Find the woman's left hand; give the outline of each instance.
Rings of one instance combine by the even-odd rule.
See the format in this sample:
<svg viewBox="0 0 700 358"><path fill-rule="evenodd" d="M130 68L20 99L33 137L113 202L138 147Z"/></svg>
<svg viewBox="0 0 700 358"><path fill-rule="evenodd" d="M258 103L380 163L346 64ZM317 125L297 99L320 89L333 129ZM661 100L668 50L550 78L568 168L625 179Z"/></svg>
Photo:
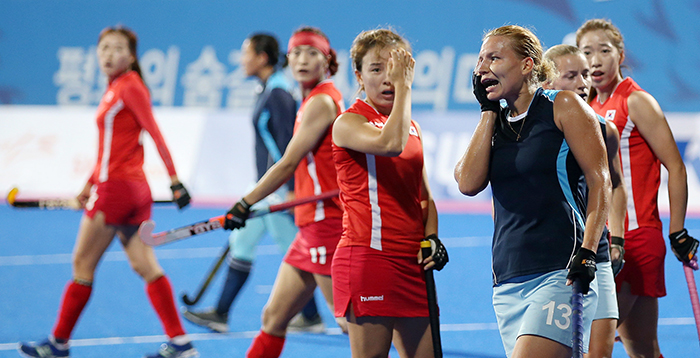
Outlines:
<svg viewBox="0 0 700 358"><path fill-rule="evenodd" d="M191 198L188 192L182 183L179 182L171 184L170 188L173 194L173 202L177 204L178 208L181 209L188 205L190 202Z"/></svg>
<svg viewBox="0 0 700 358"><path fill-rule="evenodd" d="M422 248L418 253L418 264L425 264L424 270L428 270L433 268L439 271L449 262L449 257L446 248L438 238L436 234L431 234L424 239L431 242L431 255L423 259Z"/></svg>

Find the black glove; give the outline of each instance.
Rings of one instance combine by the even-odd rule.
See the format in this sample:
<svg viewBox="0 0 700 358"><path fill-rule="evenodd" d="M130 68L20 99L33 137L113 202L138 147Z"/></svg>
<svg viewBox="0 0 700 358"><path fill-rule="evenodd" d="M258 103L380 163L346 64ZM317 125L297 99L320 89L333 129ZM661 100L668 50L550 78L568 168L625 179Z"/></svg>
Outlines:
<svg viewBox="0 0 700 358"><path fill-rule="evenodd" d="M472 76L473 92L477 100L480 104L482 112L486 111L490 111L494 112L498 114L501 108L499 101L492 101L488 99L486 90L485 86L481 82L481 76L474 74Z"/></svg>
<svg viewBox="0 0 700 358"><path fill-rule="evenodd" d="M574 281L579 280L584 295L588 293L589 289L590 283L595 278L596 264L595 262L596 254L591 250L581 247L573 259L568 272L567 279Z"/></svg>
<svg viewBox="0 0 700 358"><path fill-rule="evenodd" d="M669 238L672 250L678 260L688 265L695 255L697 251L698 247L698 240L694 239L693 237L689 236L687 230L683 228L683 230L670 234Z"/></svg>
<svg viewBox="0 0 700 358"><path fill-rule="evenodd" d="M447 251L445 247L438 238L436 234L431 234L425 238L431 242L431 255L435 264L433 268L439 271L449 262L449 259Z"/></svg>
<svg viewBox="0 0 700 358"><path fill-rule="evenodd" d="M232 230L240 228L245 226L245 222L250 214L250 206L242 197L237 203L233 205L227 213L225 217L224 228L226 230Z"/></svg>
<svg viewBox="0 0 700 358"><path fill-rule="evenodd" d="M625 250L624 247L624 242L625 242L624 238L616 236L611 236L610 245L611 249L615 248L620 251L620 256L618 260L611 259L612 269L615 277L620 272L623 267L625 262L624 259Z"/></svg>
<svg viewBox="0 0 700 358"><path fill-rule="evenodd" d="M170 188L173 194L173 202L177 204L178 208L181 209L188 205L190 202L191 198L188 192L181 182L176 184L172 185L171 184Z"/></svg>

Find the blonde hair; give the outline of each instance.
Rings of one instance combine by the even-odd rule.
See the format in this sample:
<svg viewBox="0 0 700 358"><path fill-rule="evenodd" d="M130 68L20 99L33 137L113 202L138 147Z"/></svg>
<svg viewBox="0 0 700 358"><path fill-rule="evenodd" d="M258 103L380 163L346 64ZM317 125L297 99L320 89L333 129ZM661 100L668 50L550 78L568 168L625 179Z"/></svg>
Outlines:
<svg viewBox="0 0 700 358"><path fill-rule="evenodd" d="M533 61L533 69L531 74L530 83L536 85L547 80L548 78L552 78L555 73L554 65L550 60L543 58L543 48L540 41L532 31L523 27L516 25L506 25L490 31L483 36L483 41L490 37L501 36L505 37L511 40L511 47L520 58L531 58Z"/></svg>
<svg viewBox="0 0 700 358"><path fill-rule="evenodd" d="M545 58L551 61L554 61L560 57L567 55L575 55L573 56L583 55L583 53L578 47L570 45L564 44L559 44L561 45L556 45L548 49L544 54L544 58Z"/></svg>
<svg viewBox="0 0 700 358"><path fill-rule="evenodd" d="M548 49L544 54L544 58L550 61L554 66L554 72L553 77L549 78L548 81L552 81L556 79L561 74L559 70L556 65L556 60L561 57L569 55L576 56L583 56L583 52L577 47L571 45L562 44L556 45Z"/></svg>

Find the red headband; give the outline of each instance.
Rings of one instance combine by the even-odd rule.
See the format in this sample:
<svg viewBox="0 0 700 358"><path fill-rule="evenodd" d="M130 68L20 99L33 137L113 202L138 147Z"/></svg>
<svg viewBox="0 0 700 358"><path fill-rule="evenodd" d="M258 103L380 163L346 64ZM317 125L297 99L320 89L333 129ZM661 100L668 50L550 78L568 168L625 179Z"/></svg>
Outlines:
<svg viewBox="0 0 700 358"><path fill-rule="evenodd" d="M302 31L293 35L290 39L288 45L288 54L296 46L304 45L308 45L313 47L317 49L322 52L325 56L329 56L330 52L330 45L327 39L320 35L312 32L306 31Z"/></svg>

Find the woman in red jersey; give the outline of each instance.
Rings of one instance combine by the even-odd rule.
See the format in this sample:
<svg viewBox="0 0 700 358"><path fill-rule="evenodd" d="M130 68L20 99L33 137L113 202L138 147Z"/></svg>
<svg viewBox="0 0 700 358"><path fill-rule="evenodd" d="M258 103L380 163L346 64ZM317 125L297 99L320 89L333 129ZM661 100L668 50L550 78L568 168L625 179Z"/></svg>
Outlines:
<svg viewBox="0 0 700 358"><path fill-rule="evenodd" d="M365 100L358 100L336 120L333 129L333 152L344 211L343 232L332 266L335 316L346 318L353 357L386 357L393 342L401 357L431 357L433 353L424 271L432 267L441 269L447 261L446 251L437 237L437 212L431 196L424 166L420 127L411 118L411 89L415 63L406 40L390 30L379 29L364 32L357 36L352 45L351 54L357 80L366 95ZM420 251L420 241L427 237L435 242L438 253L416 263L416 253Z"/></svg>
<svg viewBox="0 0 700 358"><path fill-rule="evenodd" d="M668 170L668 187L670 206L669 240L672 250L679 260L687 264L693 259L699 242L690 236L684 226L688 195L686 170L669 126L657 101L630 78L623 78L620 68L625 58L624 44L622 34L609 20L594 19L586 22L578 30L576 36L577 45L584 53L590 65L592 82L591 105L596 112L607 120L613 120L620 133L620 155L625 183L628 190L627 213L624 246L626 263L616 278L619 312L618 332L630 357L661 357L657 336L658 312L658 298L666 295L664 276L664 259L666 251L658 209L657 199L660 182L660 164Z"/></svg>
<svg viewBox="0 0 700 358"><path fill-rule="evenodd" d="M171 284L161 268L151 247L145 245L136 234L139 224L150 218L152 201L151 193L143 171L144 153L140 138L142 131L146 130L152 137L171 178L174 200L180 208L188 205L190 197L178 178L169 152L152 114L149 93L142 79L136 51L137 37L132 31L123 27L112 27L102 31L98 39L97 54L100 68L108 78L109 85L98 107L97 122L99 133L99 149L97 163L91 176L78 198L85 209L73 254L73 278L68 284L65 290L54 330L47 340L37 344L20 343L19 350L22 355L30 357L68 357L70 335L91 294L96 267L115 236L119 237L120 241L132 267L146 283L147 294L157 313L170 340L162 346L159 352L148 357L197 357L198 353L183 330L174 302Z"/></svg>
<svg viewBox="0 0 700 358"><path fill-rule="evenodd" d="M288 45L288 61L294 77L299 84L304 99L298 111L293 135L281 159L268 169L252 191L247 194L229 210L226 216L225 229L236 229L244 226L250 212L250 207L276 190L294 174L296 198L306 197L337 189L336 172L333 165L331 145L331 130L333 121L343 110L342 96L329 77L335 74L338 68L335 51L331 48L327 37L319 29L306 27L298 30L292 35ZM319 286L325 297L329 307L333 310L331 271L330 267L335 249L342 231L341 220L343 213L336 198L297 206L294 213L299 232L290 247L279 269L272 292L262 314L262 329L252 342L246 357L278 357L282 351L289 322L311 298L315 288ZM345 331L344 319L337 319L338 324Z"/></svg>

